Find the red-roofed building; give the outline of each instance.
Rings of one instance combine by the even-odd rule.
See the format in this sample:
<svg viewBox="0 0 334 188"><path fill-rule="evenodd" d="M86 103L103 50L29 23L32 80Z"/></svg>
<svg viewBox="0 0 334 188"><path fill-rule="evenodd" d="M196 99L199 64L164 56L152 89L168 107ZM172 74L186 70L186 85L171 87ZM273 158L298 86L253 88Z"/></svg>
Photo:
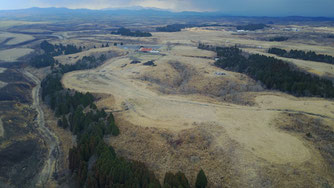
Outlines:
<svg viewBox="0 0 334 188"><path fill-rule="evenodd" d="M154 49L150 48L147 48L141 47L139 50L139 51L144 52L150 52Z"/></svg>

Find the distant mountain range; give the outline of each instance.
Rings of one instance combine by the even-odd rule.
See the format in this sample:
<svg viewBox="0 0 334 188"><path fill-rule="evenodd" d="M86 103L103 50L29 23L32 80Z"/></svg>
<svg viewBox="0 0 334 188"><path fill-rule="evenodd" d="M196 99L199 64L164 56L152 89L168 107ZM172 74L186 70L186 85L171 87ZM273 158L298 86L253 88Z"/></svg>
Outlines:
<svg viewBox="0 0 334 188"><path fill-rule="evenodd" d="M117 17L122 17L122 16L138 18L139 17L144 16L148 18L174 18L172 17L181 18L185 18L194 17L201 18L205 17L210 18L228 17L251 18L262 18L266 19L270 18L275 19L291 21L334 21L334 18L320 17L304 17L300 16L280 17L257 17L233 16L227 15L222 12L194 12L190 11L182 12L175 12L168 10L154 8L132 7L125 8L119 9L103 9L99 10L85 9L79 9L57 8L52 7L50 8L40 8L34 7L29 9L9 10L0 10L0 20L12 19L25 20L33 20L38 21L49 20L51 19L60 21L65 19L72 19L75 17L79 18L94 19L103 19Z"/></svg>

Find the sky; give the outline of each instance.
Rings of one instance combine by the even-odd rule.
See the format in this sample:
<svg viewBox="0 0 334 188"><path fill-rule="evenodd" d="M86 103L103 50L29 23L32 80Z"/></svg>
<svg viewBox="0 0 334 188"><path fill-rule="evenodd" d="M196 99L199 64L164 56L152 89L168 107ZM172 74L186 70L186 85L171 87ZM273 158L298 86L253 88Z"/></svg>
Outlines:
<svg viewBox="0 0 334 188"><path fill-rule="evenodd" d="M80 8L95 9L119 8L136 7L167 9L173 11L218 11L228 15L251 16L317 16L334 17L334 0L0 0L0 10L17 9L21 9L35 7L64 7L74 9Z"/></svg>

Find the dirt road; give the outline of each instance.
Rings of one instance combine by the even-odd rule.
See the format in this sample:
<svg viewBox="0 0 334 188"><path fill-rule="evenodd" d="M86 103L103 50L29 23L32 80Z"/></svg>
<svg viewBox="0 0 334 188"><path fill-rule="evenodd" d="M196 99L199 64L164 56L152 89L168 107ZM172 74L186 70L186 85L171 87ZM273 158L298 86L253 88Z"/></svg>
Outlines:
<svg viewBox="0 0 334 188"><path fill-rule="evenodd" d="M4 136L4 131L2 119L0 117L0 138Z"/></svg>
<svg viewBox="0 0 334 188"><path fill-rule="evenodd" d="M41 82L38 78L29 72L25 70L21 71L34 82L35 82L36 86L33 88L32 93L33 103L32 107L36 110L37 114L37 116L35 120L36 124L36 128L40 133L48 148L48 152L45 160L44 165L41 171L35 180L37 188L38 187L46 187L53 179L53 174L57 172L57 167L59 152L59 141L55 134L48 129L45 125L44 113L40 105L40 93L41 85L40 87Z"/></svg>

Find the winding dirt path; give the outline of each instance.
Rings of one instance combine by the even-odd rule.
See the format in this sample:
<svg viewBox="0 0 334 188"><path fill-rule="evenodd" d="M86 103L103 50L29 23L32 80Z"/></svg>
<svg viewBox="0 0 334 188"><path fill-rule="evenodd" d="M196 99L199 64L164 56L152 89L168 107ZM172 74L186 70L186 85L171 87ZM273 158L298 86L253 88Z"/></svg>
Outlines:
<svg viewBox="0 0 334 188"><path fill-rule="evenodd" d="M41 81L35 76L29 72L25 70L21 71L34 82L35 82L36 86L33 88L32 93L33 102L32 107L36 110L37 114L37 116L35 120L36 124L35 123L36 128L40 133L48 148L48 152L42 169L37 177L35 181L36 182L36 186L41 187L45 187L49 182L53 180L53 174L57 172L58 161L59 153L59 141L57 136L45 126L44 112L43 111L40 105L40 97Z"/></svg>

